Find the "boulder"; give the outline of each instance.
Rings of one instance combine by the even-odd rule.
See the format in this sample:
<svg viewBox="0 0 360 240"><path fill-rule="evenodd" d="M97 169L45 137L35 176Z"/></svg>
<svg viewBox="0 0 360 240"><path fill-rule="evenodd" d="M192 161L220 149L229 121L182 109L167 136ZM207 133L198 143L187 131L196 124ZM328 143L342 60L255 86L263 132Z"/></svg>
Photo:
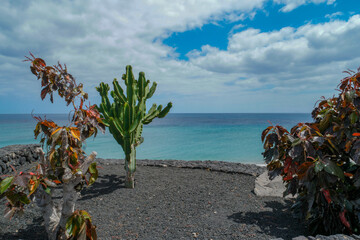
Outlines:
<svg viewBox="0 0 360 240"><path fill-rule="evenodd" d="M272 180L270 180L268 176L268 172L267 170L264 172L256 178L255 183L254 193L258 196L264 196L279 197L283 197L283 193L286 189L281 176L276 177Z"/></svg>

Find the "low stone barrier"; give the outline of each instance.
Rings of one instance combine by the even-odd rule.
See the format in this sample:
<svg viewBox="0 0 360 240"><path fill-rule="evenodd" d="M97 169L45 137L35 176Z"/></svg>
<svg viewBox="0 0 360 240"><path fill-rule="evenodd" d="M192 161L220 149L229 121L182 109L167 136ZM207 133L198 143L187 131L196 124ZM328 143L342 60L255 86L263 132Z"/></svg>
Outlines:
<svg viewBox="0 0 360 240"><path fill-rule="evenodd" d="M248 164L238 163L219 161L195 161L173 160L155 160L141 159L137 159L137 165L140 166L170 167L186 168L197 169L207 169L207 170L223 172L228 173L238 173L250 175L254 176L258 176L267 170L265 166L261 166L254 164ZM124 159L105 159L97 158L97 162L100 164L115 165L119 164L122 165L124 164Z"/></svg>
<svg viewBox="0 0 360 240"><path fill-rule="evenodd" d="M13 169L9 166L12 166L16 168L27 163L31 163L38 160L39 156L37 152L36 153L36 148L40 147L40 145L38 144L29 144L25 145L11 145L1 148L0 149L0 174L6 174L10 172L13 172Z"/></svg>

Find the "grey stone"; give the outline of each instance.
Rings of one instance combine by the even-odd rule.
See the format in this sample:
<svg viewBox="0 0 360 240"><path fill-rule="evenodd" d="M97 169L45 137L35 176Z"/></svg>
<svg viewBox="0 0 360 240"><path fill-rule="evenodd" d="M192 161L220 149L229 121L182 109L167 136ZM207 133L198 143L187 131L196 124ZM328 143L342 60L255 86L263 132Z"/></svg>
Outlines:
<svg viewBox="0 0 360 240"><path fill-rule="evenodd" d="M304 236L299 236L292 239L293 240L309 240L309 238Z"/></svg>
<svg viewBox="0 0 360 240"><path fill-rule="evenodd" d="M276 177L272 180L269 179L268 175L268 171L266 171L260 175L256 178L255 183L254 193L258 196L266 196L279 197L283 197L283 193L286 189L282 179L280 175Z"/></svg>
<svg viewBox="0 0 360 240"><path fill-rule="evenodd" d="M29 144L27 145L11 145L1 148L0 149L0 164L1 174L5 174L9 172L13 172L12 168L10 167L11 165L15 167L25 164L27 162L33 162L37 160L38 156L35 158L34 154L31 153L34 152L35 154L35 149L41 146L38 144Z"/></svg>
<svg viewBox="0 0 360 240"><path fill-rule="evenodd" d="M19 159L19 164L22 165L26 163L26 158L23 156L22 155Z"/></svg>
<svg viewBox="0 0 360 240"><path fill-rule="evenodd" d="M9 156L3 156L1 159L2 161L6 163L7 162L9 161Z"/></svg>
<svg viewBox="0 0 360 240"><path fill-rule="evenodd" d="M0 168L2 173L3 171L3 170L7 168L6 164L4 162L0 161Z"/></svg>

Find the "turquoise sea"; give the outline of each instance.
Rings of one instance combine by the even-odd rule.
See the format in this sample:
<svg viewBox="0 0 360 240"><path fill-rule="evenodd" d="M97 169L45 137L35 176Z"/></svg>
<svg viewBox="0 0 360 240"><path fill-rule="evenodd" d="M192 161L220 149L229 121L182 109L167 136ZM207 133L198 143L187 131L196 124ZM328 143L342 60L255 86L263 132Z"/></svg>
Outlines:
<svg viewBox="0 0 360 240"><path fill-rule="evenodd" d="M247 163L263 163L261 152L263 151L262 147L261 136L262 131L269 125L269 121L274 125L281 125L289 129L299 122L308 122L312 120L310 114L248 114L244 113L218 114L189 114L171 113L163 119L156 119L150 124L144 126L143 136L145 140L137 149L137 159L154 159L197 160L212 160ZM30 115L20 114L0 114L0 147L15 144L21 144L38 143L39 140L34 139L33 131L37 121ZM103 134L99 132L98 137L88 139L85 150L88 154L92 151L98 152L98 157L103 158L123 158L124 156L121 148L113 138L111 134L107 132ZM66 114L49 114L45 117L54 121L59 125L67 125L69 116Z"/></svg>

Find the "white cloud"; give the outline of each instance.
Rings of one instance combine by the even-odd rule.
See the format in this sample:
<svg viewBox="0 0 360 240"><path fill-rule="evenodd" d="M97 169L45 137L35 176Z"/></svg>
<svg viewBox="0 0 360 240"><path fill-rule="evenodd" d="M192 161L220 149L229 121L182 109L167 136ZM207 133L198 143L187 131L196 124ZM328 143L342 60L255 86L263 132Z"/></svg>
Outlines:
<svg viewBox="0 0 360 240"><path fill-rule="evenodd" d="M330 5L334 4L336 0L272 0L277 4L282 4L286 5L284 7L280 9L280 11L285 12L289 12L297 8L302 5L314 3L313 4L327 3L326 4Z"/></svg>
<svg viewBox="0 0 360 240"><path fill-rule="evenodd" d="M341 12L335 12L331 14L327 14L326 13L325 18L333 19L339 16L342 16L344 14Z"/></svg>
<svg viewBox="0 0 360 240"><path fill-rule="evenodd" d="M188 55L191 63L208 71L218 73L238 75L244 77L237 80L237 85L246 88L264 88L268 83L274 86L267 91L280 92L285 92L291 89L294 93L308 90L319 91L326 89L333 89L342 77L342 71L348 68L357 68L360 63L360 50L359 46L360 30L360 15L355 15L347 21L332 21L327 23L314 25L308 24L296 29L288 27L272 32L262 32L257 29L247 29L230 36L227 50L220 50L210 46L205 46L199 51L193 51ZM251 84L243 79L251 80Z"/></svg>
<svg viewBox="0 0 360 240"><path fill-rule="evenodd" d="M321 25L307 25L299 29L287 28L264 34L260 30L249 29L233 34L229 33L229 45L227 51L222 51L215 47L206 45L199 51L192 51L188 54L190 61L177 61L175 49L163 44L162 40L174 32L180 32L223 20L231 22L247 17L254 17L255 10L261 8L266 0L211 0L201 0L167 1L163 0L109 1L50 1L46 0L30 1L9 1L3 1L0 7L0 88L7 91L1 91L0 96L8 95L16 102L19 96L27 98L30 103L39 97L40 84L30 72L27 63L22 63L23 56L29 51L47 60L48 64L55 64L58 60L68 65L68 69L80 82L84 82L86 89L95 100L99 100L94 88L101 81L111 82L114 77L120 78L127 64L133 65L135 74L143 70L149 79L159 82L157 93L154 97L157 102L166 103L169 99L174 102L174 111L185 112L192 106L193 111L205 112L218 111L233 111L237 112L256 111L280 111L286 103L281 96L274 97L273 91L285 92L296 87L301 80L304 90L318 81L323 83L339 75L343 69L358 63L356 58L357 34L349 35L350 28L357 30L358 23L355 16L347 22L336 21ZM275 0L276 3L285 4L290 9L301 4L335 2L322 0L298 2L281 0ZM273 105L265 98L273 98L277 105ZM254 102L249 105L240 104L243 102ZM255 111L250 107L255 105L259 106ZM334 83L326 88L334 89ZM299 97L291 101L298 102ZM301 109L308 109L307 104ZM245 27L239 24L238 28Z"/></svg>

